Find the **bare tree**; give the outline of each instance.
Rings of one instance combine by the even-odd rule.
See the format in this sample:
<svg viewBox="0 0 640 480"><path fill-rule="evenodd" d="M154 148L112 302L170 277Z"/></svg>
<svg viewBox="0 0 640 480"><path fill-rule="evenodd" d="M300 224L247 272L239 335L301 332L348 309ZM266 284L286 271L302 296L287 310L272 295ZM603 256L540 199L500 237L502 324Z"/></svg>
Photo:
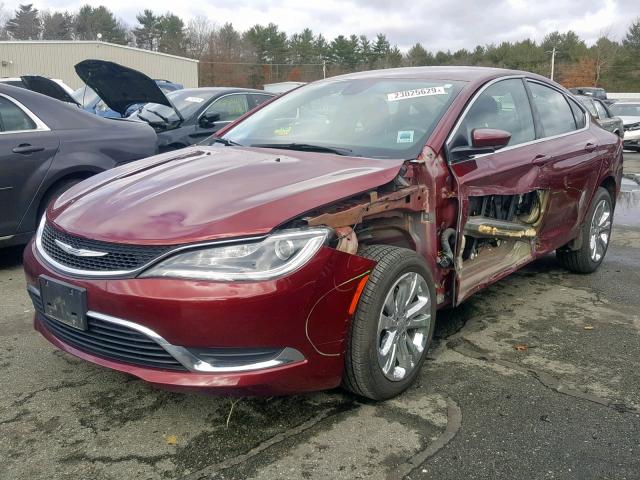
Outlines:
<svg viewBox="0 0 640 480"><path fill-rule="evenodd" d="M611 39L611 29L608 29L601 32L597 41L591 49L594 62L594 81L596 86L600 84L601 77L608 69L614 61L619 49L619 44Z"/></svg>
<svg viewBox="0 0 640 480"><path fill-rule="evenodd" d="M9 36L6 28L6 24L10 17L10 12L5 9L5 4L0 2L0 40L8 40Z"/></svg>
<svg viewBox="0 0 640 480"><path fill-rule="evenodd" d="M201 58L207 49L211 37L216 29L214 25L205 15L200 15L191 19L188 23L186 31L187 46L187 50L190 56L194 58Z"/></svg>

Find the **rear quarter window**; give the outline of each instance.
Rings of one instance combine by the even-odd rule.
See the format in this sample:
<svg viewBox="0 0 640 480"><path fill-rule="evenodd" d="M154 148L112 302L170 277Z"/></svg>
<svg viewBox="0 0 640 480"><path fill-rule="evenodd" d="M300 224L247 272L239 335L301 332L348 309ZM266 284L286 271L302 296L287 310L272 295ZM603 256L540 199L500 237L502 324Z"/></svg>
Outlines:
<svg viewBox="0 0 640 480"><path fill-rule="evenodd" d="M573 113L576 124L578 129L586 127L586 115L584 111L580 108L577 102L572 99L569 99L569 103Z"/></svg>

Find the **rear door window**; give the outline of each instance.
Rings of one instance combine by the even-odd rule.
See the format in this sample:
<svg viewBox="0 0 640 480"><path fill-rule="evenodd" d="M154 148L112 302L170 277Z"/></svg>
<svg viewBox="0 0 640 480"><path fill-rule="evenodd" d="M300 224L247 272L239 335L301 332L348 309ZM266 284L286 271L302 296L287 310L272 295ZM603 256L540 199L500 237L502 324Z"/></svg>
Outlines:
<svg viewBox="0 0 640 480"><path fill-rule="evenodd" d="M34 122L22 109L6 98L0 96L0 132L9 132L31 130L37 128Z"/></svg>
<svg viewBox="0 0 640 480"><path fill-rule="evenodd" d="M577 126L572 111L564 94L554 89L535 82L529 82L529 86L533 97L533 102L538 113L545 137L549 137L568 133L577 129Z"/></svg>

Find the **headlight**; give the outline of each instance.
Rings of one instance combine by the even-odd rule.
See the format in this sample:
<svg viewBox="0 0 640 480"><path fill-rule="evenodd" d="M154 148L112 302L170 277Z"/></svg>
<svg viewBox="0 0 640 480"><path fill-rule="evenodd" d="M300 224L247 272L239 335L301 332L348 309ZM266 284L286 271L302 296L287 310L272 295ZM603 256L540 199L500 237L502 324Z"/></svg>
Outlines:
<svg viewBox="0 0 640 480"><path fill-rule="evenodd" d="M271 235L261 241L242 243L217 247L189 250L169 257L142 273L139 277L166 277L218 281L255 281L271 279L291 273L307 263L327 240L331 231L327 228L308 228L306 229L285 230Z"/></svg>

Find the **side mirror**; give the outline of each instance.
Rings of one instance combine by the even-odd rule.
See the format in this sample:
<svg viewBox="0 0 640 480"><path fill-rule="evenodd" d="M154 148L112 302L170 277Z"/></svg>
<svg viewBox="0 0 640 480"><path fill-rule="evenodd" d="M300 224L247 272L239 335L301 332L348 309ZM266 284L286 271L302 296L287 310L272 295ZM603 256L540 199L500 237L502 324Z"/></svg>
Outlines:
<svg viewBox="0 0 640 480"><path fill-rule="evenodd" d="M505 147L509 142L511 138L511 134L504 130L484 128L473 129L471 133L471 146L466 146L454 147L449 152L451 163L458 161L463 160L475 155L492 153L501 148Z"/></svg>
<svg viewBox="0 0 640 480"><path fill-rule="evenodd" d="M199 122L200 126L204 128L208 128L212 126L216 122L220 120L220 113L210 112L206 113L200 117Z"/></svg>
<svg viewBox="0 0 640 480"><path fill-rule="evenodd" d="M472 146L478 148L492 148L495 150L505 147L509 142L511 138L511 134L508 132L503 130L483 128L481 129L476 129L472 130Z"/></svg>

